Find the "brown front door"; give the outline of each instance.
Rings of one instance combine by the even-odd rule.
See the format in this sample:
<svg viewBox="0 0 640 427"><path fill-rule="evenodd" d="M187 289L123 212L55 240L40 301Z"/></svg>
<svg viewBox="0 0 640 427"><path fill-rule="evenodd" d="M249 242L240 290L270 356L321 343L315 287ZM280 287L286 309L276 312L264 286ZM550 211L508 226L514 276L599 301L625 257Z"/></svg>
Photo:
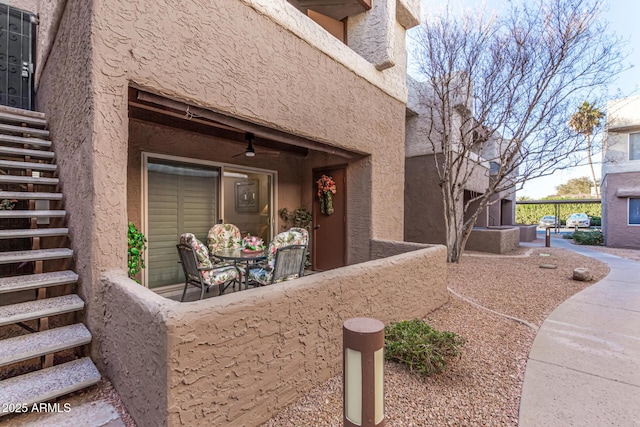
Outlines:
<svg viewBox="0 0 640 427"><path fill-rule="evenodd" d="M346 169L343 165L329 168L314 169L313 173L314 195L313 211L312 264L313 270L328 270L346 265ZM333 196L333 214L321 213L321 204L317 194L317 183L323 175L332 178L336 186L336 192Z"/></svg>

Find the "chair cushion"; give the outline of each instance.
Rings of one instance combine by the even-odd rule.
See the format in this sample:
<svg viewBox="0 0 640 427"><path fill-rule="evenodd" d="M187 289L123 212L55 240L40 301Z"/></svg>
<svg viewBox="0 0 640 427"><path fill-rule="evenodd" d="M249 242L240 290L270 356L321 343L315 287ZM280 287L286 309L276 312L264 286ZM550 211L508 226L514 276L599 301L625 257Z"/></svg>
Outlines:
<svg viewBox="0 0 640 427"><path fill-rule="evenodd" d="M232 266L227 266L208 271L202 271L203 280L208 286L218 285L235 279L238 280L239 278L238 272L236 268Z"/></svg>
<svg viewBox="0 0 640 427"><path fill-rule="evenodd" d="M183 233L180 238L180 243L185 244L192 247L196 254L198 261L198 267L203 268L212 268L213 264L209 257L209 252L206 246L196 238L194 234L190 233Z"/></svg>
<svg viewBox="0 0 640 427"><path fill-rule="evenodd" d="M217 251L222 249L237 248L241 247L241 241L242 239L240 231L237 226L230 224L215 224L209 231L207 238L208 248L212 254Z"/></svg>
<svg viewBox="0 0 640 427"><path fill-rule="evenodd" d="M273 270L265 268L261 268L257 269L252 269L248 271L248 277L249 281L253 281L257 282L262 285L266 285L271 283L271 279L273 272Z"/></svg>

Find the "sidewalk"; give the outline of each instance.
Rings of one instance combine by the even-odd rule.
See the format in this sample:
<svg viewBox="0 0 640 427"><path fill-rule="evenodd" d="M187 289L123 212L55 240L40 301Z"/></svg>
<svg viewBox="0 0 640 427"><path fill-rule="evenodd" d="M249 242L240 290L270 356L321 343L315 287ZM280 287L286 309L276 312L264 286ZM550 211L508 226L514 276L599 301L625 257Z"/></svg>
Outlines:
<svg viewBox="0 0 640 427"><path fill-rule="evenodd" d="M552 239L551 246L565 248L607 263L612 270L603 280L571 297L555 309L543 323L537 334L530 352L524 378L519 414L519 427L540 426L640 426L640 262L624 259L583 246L573 245L568 240Z"/></svg>

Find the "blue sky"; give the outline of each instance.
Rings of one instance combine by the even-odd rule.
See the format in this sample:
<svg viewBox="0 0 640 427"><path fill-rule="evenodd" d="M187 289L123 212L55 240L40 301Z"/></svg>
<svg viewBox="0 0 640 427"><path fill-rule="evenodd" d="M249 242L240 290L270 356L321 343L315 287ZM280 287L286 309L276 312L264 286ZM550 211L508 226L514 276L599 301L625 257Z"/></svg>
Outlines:
<svg viewBox="0 0 640 427"><path fill-rule="evenodd" d="M609 92L615 99L617 91L624 97L640 94L640 78L638 74L640 66L640 33L635 27L637 23L637 18L640 14L640 2L629 2L618 0L608 1L608 9L604 16L610 27L616 34L628 42L624 48L628 55L624 63L628 67L633 67L621 74L609 87ZM586 165L561 171L551 176L535 179L525 183L523 190L518 191L517 196L526 196L536 199L555 193L555 187L560 184L565 183L570 179L586 176L591 177L590 168ZM600 178L600 163L595 166L596 177Z"/></svg>
<svg viewBox="0 0 640 427"><path fill-rule="evenodd" d="M640 41L640 31L636 28L640 14L640 1L607 0L606 5L606 10L603 17L609 24L609 28L627 42L624 48L628 55L624 62L627 67L633 67L621 74L608 88L612 98L640 95ZM557 172L553 175L532 180L526 183L523 189L517 192L517 197L526 196L537 199L555 193L555 187L560 184L565 183L570 179L585 176L591 176L589 165L585 165ZM498 8L509 0L449 0L449 4L453 6L452 10L465 5L471 5L486 4L487 8L494 7ZM439 8L448 2L445 0L422 0L423 12ZM600 165L594 165L596 172L596 176L600 177Z"/></svg>

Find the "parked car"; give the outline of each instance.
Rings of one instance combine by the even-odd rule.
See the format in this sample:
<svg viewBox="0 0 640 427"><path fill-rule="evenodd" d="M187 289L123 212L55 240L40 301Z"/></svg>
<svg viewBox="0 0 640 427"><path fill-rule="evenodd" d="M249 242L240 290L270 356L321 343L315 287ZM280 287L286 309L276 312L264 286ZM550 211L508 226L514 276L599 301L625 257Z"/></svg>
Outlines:
<svg viewBox="0 0 640 427"><path fill-rule="evenodd" d="M539 227L542 228L554 227L556 224L556 217L553 215L544 215L539 222Z"/></svg>
<svg viewBox="0 0 640 427"><path fill-rule="evenodd" d="M590 220L588 216L584 213L574 213L569 216L566 222L566 228L572 228L577 226L580 227L590 227Z"/></svg>

